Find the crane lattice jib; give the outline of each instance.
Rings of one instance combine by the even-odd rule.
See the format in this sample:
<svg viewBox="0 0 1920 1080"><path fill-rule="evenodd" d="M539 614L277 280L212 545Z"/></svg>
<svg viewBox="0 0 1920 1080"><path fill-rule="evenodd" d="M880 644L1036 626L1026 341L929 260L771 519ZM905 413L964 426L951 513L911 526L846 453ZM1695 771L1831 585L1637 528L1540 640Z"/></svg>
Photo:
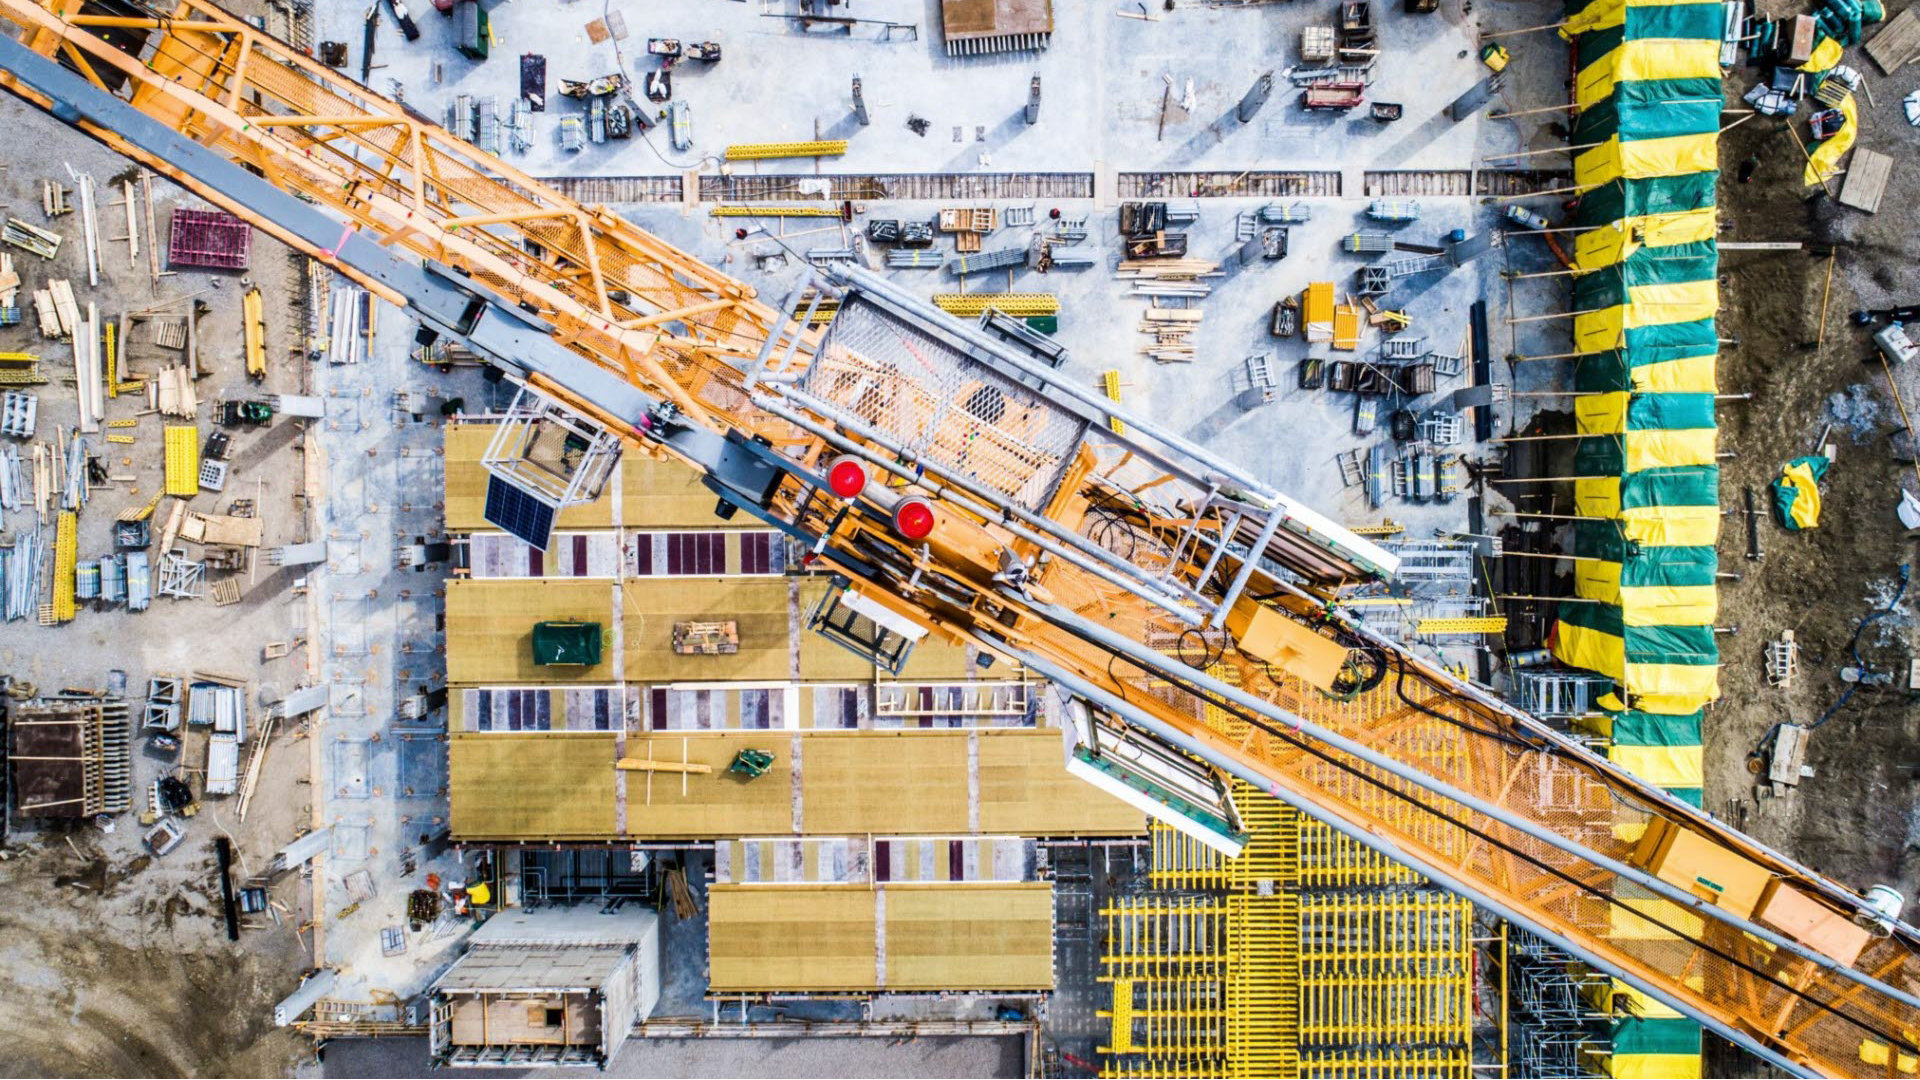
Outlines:
<svg viewBox="0 0 1920 1080"><path fill-rule="evenodd" d="M0 0L0 84L409 310L424 326L459 338L538 392L648 453L676 455L701 469L724 499L781 527L847 580L867 612L974 644L1052 679L1106 723L1240 778L1540 934L1793 1072L1834 1076L1909 1073L1920 1058L1920 933L1885 918L1857 954L1834 943L1871 914L1860 897L1674 799L1344 617L1342 589L1394 573L1394 558L1222 461L866 273L836 268L798 305L838 304L824 330L601 208L580 206L203 0L170 3L163 19L141 4L68 0ZM1760 891L1737 902L1729 885L1661 866L1645 837L1679 837L1700 865L1732 869ZM873 481L845 499L829 490L829 462L859 461ZM1798 923L1779 915L1786 893L1800 900Z"/></svg>

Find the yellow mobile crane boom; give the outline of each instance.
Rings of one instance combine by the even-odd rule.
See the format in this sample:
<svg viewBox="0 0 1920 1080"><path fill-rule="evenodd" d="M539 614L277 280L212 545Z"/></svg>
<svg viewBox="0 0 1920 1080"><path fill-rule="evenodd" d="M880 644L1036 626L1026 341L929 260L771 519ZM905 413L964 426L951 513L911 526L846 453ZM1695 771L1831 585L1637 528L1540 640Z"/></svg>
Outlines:
<svg viewBox="0 0 1920 1080"><path fill-rule="evenodd" d="M523 390L487 453L489 519L541 545L559 508L593 498L620 451L677 456L701 470L727 514L744 509L783 530L841 583L809 618L815 629L895 669L919 636L941 634L1046 676L1075 700L1073 771L1230 854L1245 842L1224 778L1238 777L1537 933L1789 1071L1806 1075L1904 1075L1920 1069L1920 934L1851 892L1618 769L1545 725L1376 635L1341 608L1345 589L1395 574L1395 558L1225 462L861 270L830 270L807 296L773 308L752 289L599 207L583 207L203 0L0 0L0 85L407 309L426 335L450 335L501 367ZM823 330L808 325L823 302L839 305Z"/></svg>

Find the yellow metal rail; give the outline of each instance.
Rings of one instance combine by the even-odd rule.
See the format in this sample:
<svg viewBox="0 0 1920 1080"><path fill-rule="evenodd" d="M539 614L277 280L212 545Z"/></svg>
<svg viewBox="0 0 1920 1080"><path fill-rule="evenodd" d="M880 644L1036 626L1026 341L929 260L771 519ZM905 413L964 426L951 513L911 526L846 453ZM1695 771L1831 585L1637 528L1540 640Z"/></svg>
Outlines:
<svg viewBox="0 0 1920 1080"><path fill-rule="evenodd" d="M837 156L845 154L849 145L847 140L818 140L814 141L736 144L728 145L723 153L727 161L783 159L787 158Z"/></svg>
<svg viewBox="0 0 1920 1080"><path fill-rule="evenodd" d="M1025 317L1050 315L1059 313L1060 305L1058 296L1051 294L1019 293L943 293L932 296L932 302L942 310L957 316L976 317L991 309L1010 316Z"/></svg>
<svg viewBox="0 0 1920 1080"><path fill-rule="evenodd" d="M1415 626L1416 633L1423 635L1475 634L1504 634L1508 621L1505 615L1430 618L1419 620Z"/></svg>
<svg viewBox="0 0 1920 1080"><path fill-rule="evenodd" d="M742 217L839 218L843 215L837 206L774 206L752 205L719 205L710 210L710 216L723 218Z"/></svg>
<svg viewBox="0 0 1920 1080"><path fill-rule="evenodd" d="M77 514L70 511L61 511L57 517L55 543L55 558L51 610L53 621L61 623L70 621L76 616L77 526Z"/></svg>

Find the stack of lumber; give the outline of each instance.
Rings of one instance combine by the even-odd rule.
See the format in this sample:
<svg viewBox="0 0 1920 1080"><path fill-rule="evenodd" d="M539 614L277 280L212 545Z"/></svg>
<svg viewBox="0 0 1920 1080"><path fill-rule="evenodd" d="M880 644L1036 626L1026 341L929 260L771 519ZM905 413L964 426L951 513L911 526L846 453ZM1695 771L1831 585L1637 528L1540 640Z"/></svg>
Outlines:
<svg viewBox="0 0 1920 1080"><path fill-rule="evenodd" d="M1201 308L1182 306L1210 295L1211 285L1202 279L1220 276L1219 264L1206 260L1182 258L1178 259L1122 260L1117 270L1119 278L1133 282L1131 295L1148 298L1150 304L1138 329L1152 338L1151 343L1142 348L1141 353L1160 363L1192 363L1195 351L1190 339L1202 316Z"/></svg>
<svg viewBox="0 0 1920 1080"><path fill-rule="evenodd" d="M1190 363L1194 358L1194 347L1191 343L1190 336L1201 320L1203 312L1197 308L1155 306L1148 307L1138 330L1152 337L1152 342L1142 350L1143 354L1160 363Z"/></svg>
<svg viewBox="0 0 1920 1080"><path fill-rule="evenodd" d="M78 306L70 282L65 279L53 279L48 282L45 290L34 290L32 294L41 334L50 339L71 338L81 321Z"/></svg>
<svg viewBox="0 0 1920 1080"><path fill-rule="evenodd" d="M940 209L937 218L938 231L954 234L956 251L962 254L981 252L983 237L999 227L999 211L994 207L953 207Z"/></svg>
<svg viewBox="0 0 1920 1080"><path fill-rule="evenodd" d="M189 368L184 365L175 365L163 369L151 380L146 383L150 396L149 404L165 416L190 418L196 415L198 402Z"/></svg>

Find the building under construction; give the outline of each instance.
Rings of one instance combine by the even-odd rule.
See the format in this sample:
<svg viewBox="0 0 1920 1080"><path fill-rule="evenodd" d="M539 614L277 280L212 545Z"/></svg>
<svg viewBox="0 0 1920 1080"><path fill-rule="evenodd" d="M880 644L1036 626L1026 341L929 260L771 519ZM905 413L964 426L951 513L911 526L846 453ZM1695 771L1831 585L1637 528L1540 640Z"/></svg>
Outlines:
<svg viewBox="0 0 1920 1080"><path fill-rule="evenodd" d="M656 1036L923 1035L1026 1036L1029 1070L1127 1076L1698 1076L1701 1025L1784 1072L1920 1069L1920 935L1891 889L1863 894L1705 811L1701 718L1719 691L1715 206L1723 73L1753 36L1743 12L1717 3L1595 0L1564 5L1556 28L1569 43L1516 58L1417 3L1293 11L1221 32L1234 4L1166 15L1137 4L1070 45L1097 62L1169 55L1184 23L1213 27L1221 80L1142 70L1063 87L1068 110L1041 108L1041 74L1022 74L997 125L909 112L887 143L870 128L866 91L985 91L991 62L944 82L972 54L1056 47L1053 1L953 0L938 6L951 63L902 51L853 78L764 102L816 138L704 146L701 159L752 164L640 177L569 167L657 115L678 152L695 143L684 92L743 68L712 41L612 45L616 74L560 82L573 108L537 147L521 124L547 104L546 56L521 60L521 107L508 111L522 168L499 155L499 109L450 101L446 124L368 87L382 9L364 29L359 81L338 25L315 54L198 0L161 19L139 5L0 0L7 89L192 189L220 212L186 219L173 253L184 268L236 269L256 227L365 291L332 304L338 348L308 349L327 407L304 430L334 487L278 566L317 566L309 702L311 828L276 856L281 873L311 863L314 974L286 1004L315 1034L418 1032L441 1065L611 1067L623 1045ZM80 817L125 809L132 787L123 713L74 691L9 724L10 785L28 816ZM198 427L168 424L162 529L168 599L195 600L175 538L208 537L212 519L186 507L231 437L198 447ZM848 34L880 22L860 48L918 39L919 25L776 5L721 15L737 38ZM49 627L97 612L75 506L34 520L55 533ZM1838 125L1851 93L1811 16L1774 51L1785 84L1754 96L1800 95L1814 75ZM1373 143L1464 168L1299 168L1349 132L1428 113L1414 137ZM1488 515L1575 524L1534 529L1518 556L1572 564L1516 597L1494 595ZM1572 123L1571 172L1534 176L1506 152L1513 117L1563 112ZM1570 396L1575 432L1493 438L1519 398ZM456 83L494 40L478 0L460 0L436 37L458 34ZM1481 116L1508 76L1552 60L1546 105ZM1281 25L1304 66L1277 74L1221 48ZM442 434L412 381L477 358ZM200 779L206 796L237 794L239 715ZM1499 352L1573 364L1566 388L1527 390ZM1537 656L1481 645L1507 625L1507 598L1532 607ZM1161 144L1193 173L1109 168L1108 149ZM85 417L104 422L90 332L73 340ZM362 363L394 382L384 457ZM241 902L278 923L262 884L234 896L219 846L228 936ZM1567 196L1567 225L1482 200ZM1570 472L1506 442L1569 439ZM234 429L272 419L268 402L221 402ZM878 168L891 152L949 171L903 180ZM155 410L195 416L184 367ZM592 45L628 40L610 9L584 25ZM1313 130L1261 109L1284 83ZM1047 171L1054 136L1084 154L1072 173ZM1828 37L1859 37L1860 12L1827 14ZM442 521L401 529L437 485ZM1007 293L958 290L976 273L1006 274ZM1250 331L1272 354L1218 359ZM789 220L836 236L802 253ZM1429 64L1461 94L1427 101ZM1288 141L1286 169L1245 169ZM1274 359L1299 359L1297 401Z"/></svg>

